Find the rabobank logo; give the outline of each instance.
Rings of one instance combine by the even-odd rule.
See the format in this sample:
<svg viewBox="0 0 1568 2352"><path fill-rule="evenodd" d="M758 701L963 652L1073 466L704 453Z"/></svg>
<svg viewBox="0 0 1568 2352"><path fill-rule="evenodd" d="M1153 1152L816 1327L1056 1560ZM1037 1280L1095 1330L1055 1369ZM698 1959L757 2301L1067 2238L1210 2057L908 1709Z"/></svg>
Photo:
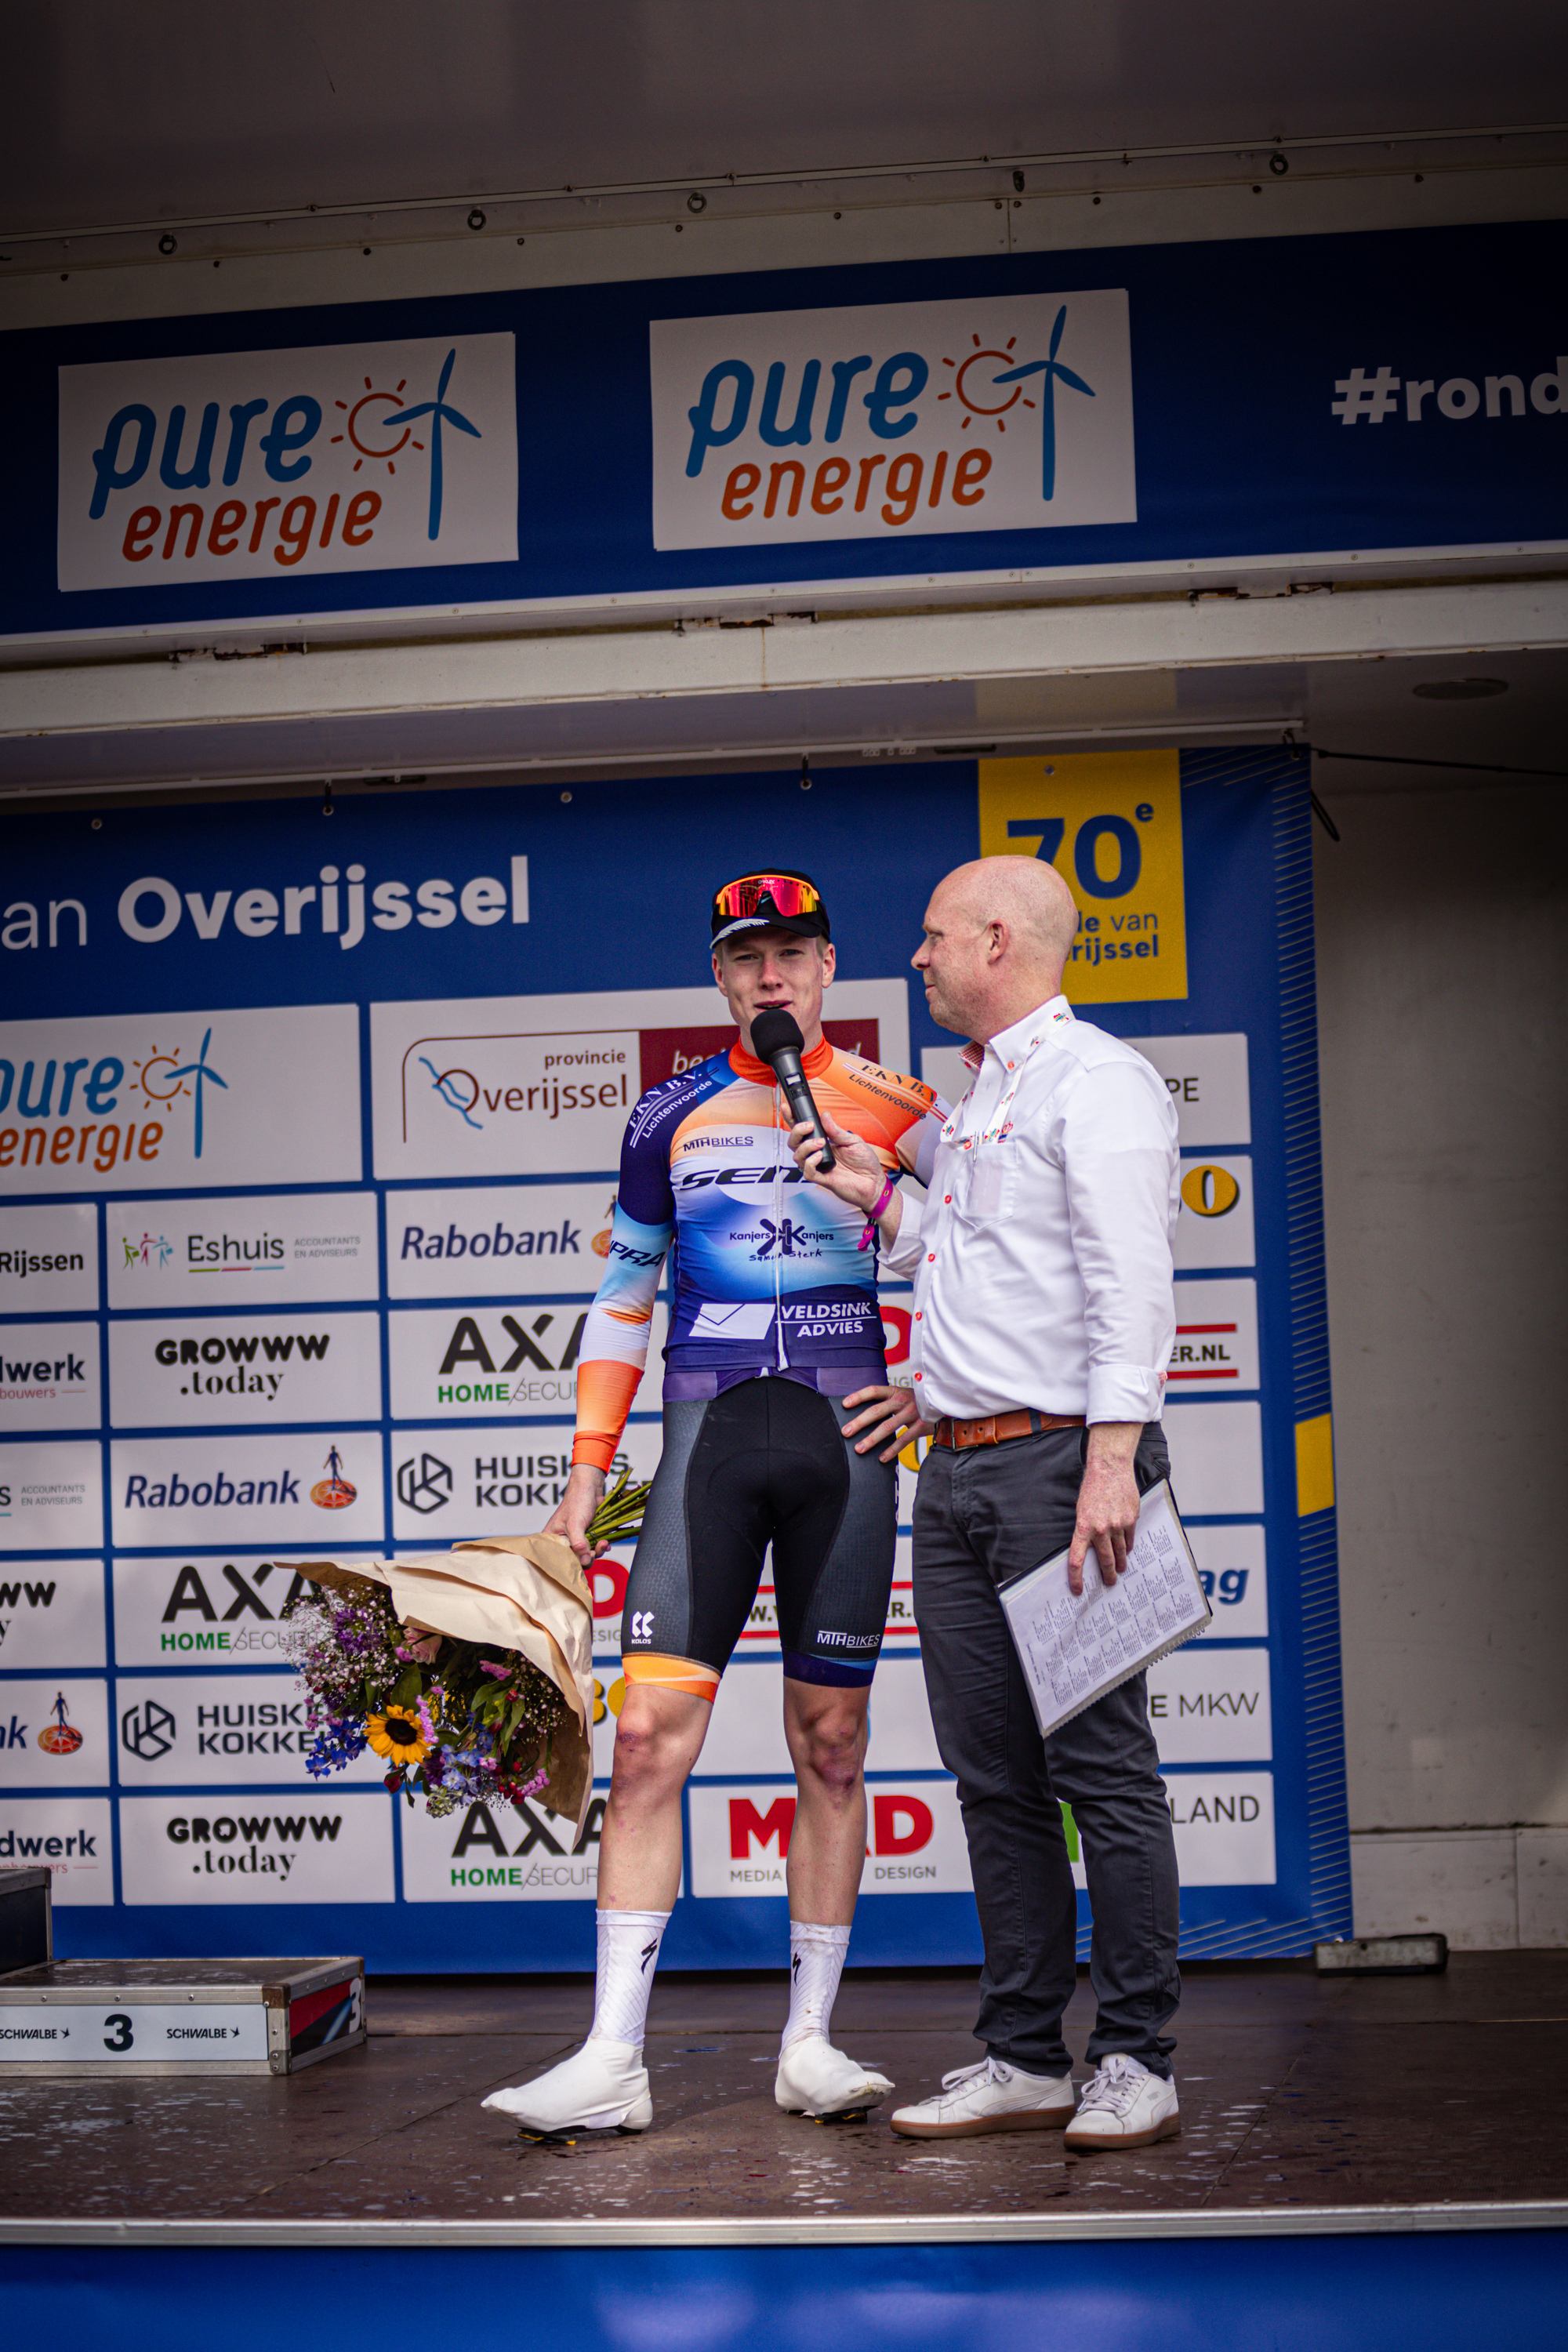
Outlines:
<svg viewBox="0 0 1568 2352"><path fill-rule="evenodd" d="M1025 529L1137 520L1127 293L1118 289L966 300L655 321L650 328L655 460L654 536L659 548Z"/></svg>
<svg viewBox="0 0 1568 2352"><path fill-rule="evenodd" d="M231 1431L215 1436L116 1441L111 1451L114 1540L131 1549L223 1546L237 1538L291 1547L331 1541L376 1541L382 1535L379 1442L367 1431L340 1440L325 1433L288 1435ZM327 1536L322 1513L331 1514L331 1534Z"/></svg>
<svg viewBox="0 0 1568 2352"><path fill-rule="evenodd" d="M513 336L500 334L99 363L60 370L59 586L66 590L515 559L517 551L517 431Z"/></svg>

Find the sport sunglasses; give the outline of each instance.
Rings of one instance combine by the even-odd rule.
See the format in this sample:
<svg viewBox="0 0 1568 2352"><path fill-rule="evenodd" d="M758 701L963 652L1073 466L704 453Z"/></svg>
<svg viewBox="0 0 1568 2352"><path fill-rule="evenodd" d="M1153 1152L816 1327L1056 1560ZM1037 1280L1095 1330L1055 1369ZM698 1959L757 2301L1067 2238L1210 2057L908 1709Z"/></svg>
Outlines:
<svg viewBox="0 0 1568 2352"><path fill-rule="evenodd" d="M799 876L760 873L741 877L723 886L714 897L713 923L715 929L722 924L757 916L764 897L771 900L773 912L786 919L825 913L821 894L812 883Z"/></svg>

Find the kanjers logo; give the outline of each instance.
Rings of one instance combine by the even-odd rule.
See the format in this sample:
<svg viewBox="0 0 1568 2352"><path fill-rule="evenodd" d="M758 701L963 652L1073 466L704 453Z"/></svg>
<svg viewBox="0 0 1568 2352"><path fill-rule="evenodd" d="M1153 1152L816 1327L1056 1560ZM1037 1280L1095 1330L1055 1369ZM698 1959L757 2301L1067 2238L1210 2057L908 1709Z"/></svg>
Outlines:
<svg viewBox="0 0 1568 2352"><path fill-rule="evenodd" d="M171 1118L189 1118L194 1158L202 1158L205 1138L209 1085L227 1092L228 1083L208 1059L214 1031L208 1024L197 1047L193 1040L150 1045L132 1064L128 1080L125 1061L116 1054L44 1062L24 1061L19 1076L14 1062L0 1056L0 1117L14 1107L22 1120L41 1123L0 1130L0 1166L10 1165L19 1142L19 1165L91 1167L106 1174L119 1162L156 1160ZM139 1248L165 1264L170 1245L147 1234ZM125 1123L117 1118L124 1094Z"/></svg>
<svg viewBox="0 0 1568 2352"><path fill-rule="evenodd" d="M516 554L516 439L513 343L510 333L386 344L207 355L68 368L61 371L59 573L62 589L346 569L433 561L510 560Z"/></svg>

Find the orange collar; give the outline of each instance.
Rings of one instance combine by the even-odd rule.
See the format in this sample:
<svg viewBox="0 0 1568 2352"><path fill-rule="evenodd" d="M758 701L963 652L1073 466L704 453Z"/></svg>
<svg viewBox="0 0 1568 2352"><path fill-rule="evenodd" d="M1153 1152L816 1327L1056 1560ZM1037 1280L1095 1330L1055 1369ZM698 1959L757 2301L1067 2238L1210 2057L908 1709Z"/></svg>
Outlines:
<svg viewBox="0 0 1568 2352"><path fill-rule="evenodd" d="M776 1083L772 1067L746 1051L738 1039L729 1055L730 1065L737 1076L755 1084L771 1086ZM825 1037L802 1055L802 1069L808 1080L821 1076L831 1062L834 1049Z"/></svg>

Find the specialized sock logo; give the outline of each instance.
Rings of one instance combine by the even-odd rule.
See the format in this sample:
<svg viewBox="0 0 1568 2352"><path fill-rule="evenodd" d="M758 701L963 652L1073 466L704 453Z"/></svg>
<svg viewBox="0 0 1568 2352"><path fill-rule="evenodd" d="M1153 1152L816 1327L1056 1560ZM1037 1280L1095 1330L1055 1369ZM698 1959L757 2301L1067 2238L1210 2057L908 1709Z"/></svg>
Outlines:
<svg viewBox="0 0 1568 2352"><path fill-rule="evenodd" d="M639 1973L646 1973L658 1948L658 1940L657 1937L644 1948L641 1957L641 1965Z"/></svg>

